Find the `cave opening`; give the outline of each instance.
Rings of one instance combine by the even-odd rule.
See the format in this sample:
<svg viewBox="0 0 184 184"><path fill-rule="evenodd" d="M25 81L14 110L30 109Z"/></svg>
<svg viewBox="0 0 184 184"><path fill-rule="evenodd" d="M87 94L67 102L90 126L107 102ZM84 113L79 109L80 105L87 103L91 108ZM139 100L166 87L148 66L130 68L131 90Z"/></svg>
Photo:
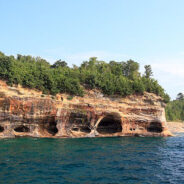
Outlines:
<svg viewBox="0 0 184 184"><path fill-rule="evenodd" d="M4 131L4 127L0 126L0 132L3 132Z"/></svg>
<svg viewBox="0 0 184 184"><path fill-rule="evenodd" d="M48 132L49 133L53 135L53 136L58 133L58 130L56 121L50 121L52 122L48 122L46 126L46 128Z"/></svg>
<svg viewBox="0 0 184 184"><path fill-rule="evenodd" d="M68 127L68 129L73 131L86 133L87 134L91 132L90 124L90 120L88 118L86 114L82 113L78 113L72 112L70 115Z"/></svg>
<svg viewBox="0 0 184 184"><path fill-rule="evenodd" d="M79 127L74 127L73 126L72 131L78 131L86 133L90 133L91 131L92 130L88 127L84 126L77 126Z"/></svg>
<svg viewBox="0 0 184 184"><path fill-rule="evenodd" d="M79 128L73 127L75 128L72 128L73 131L79 131Z"/></svg>
<svg viewBox="0 0 184 184"><path fill-rule="evenodd" d="M122 132L122 130L121 119L119 117L115 117L115 116L110 115L108 116L107 116L102 119L97 127L97 131L101 134L111 134L115 133Z"/></svg>
<svg viewBox="0 0 184 184"><path fill-rule="evenodd" d="M163 130L162 126L160 122L151 122L147 129L148 133L149 132L161 133Z"/></svg>
<svg viewBox="0 0 184 184"><path fill-rule="evenodd" d="M88 127L82 127L81 126L80 131L86 133L90 133L91 131L92 130Z"/></svg>
<svg viewBox="0 0 184 184"><path fill-rule="evenodd" d="M30 129L27 127L23 125L22 125L20 126L19 126L13 129L17 132L30 132Z"/></svg>

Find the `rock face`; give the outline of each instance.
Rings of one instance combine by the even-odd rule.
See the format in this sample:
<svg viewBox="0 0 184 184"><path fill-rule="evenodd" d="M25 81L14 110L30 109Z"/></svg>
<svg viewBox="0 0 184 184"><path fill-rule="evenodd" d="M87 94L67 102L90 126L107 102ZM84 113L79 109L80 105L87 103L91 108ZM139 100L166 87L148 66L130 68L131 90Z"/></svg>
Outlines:
<svg viewBox="0 0 184 184"><path fill-rule="evenodd" d="M165 116L164 104L161 98L151 93L144 93L144 95L132 95L125 98L113 97L106 97L97 91L86 91L86 95L83 97L73 97L73 99L67 94L58 95L54 97L47 95L43 95L39 92L32 90L23 88L19 86L15 87L7 86L5 82L0 81L0 138L24 136L41 137L54 137L58 138L63 137L93 137L116 136L167 136L171 135L167 128Z"/></svg>

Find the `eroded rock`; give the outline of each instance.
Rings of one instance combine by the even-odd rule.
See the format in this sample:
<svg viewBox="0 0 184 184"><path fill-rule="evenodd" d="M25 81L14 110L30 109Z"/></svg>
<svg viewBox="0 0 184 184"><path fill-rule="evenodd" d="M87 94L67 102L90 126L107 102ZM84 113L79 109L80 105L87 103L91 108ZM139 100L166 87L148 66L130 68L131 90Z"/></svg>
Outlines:
<svg viewBox="0 0 184 184"><path fill-rule="evenodd" d="M71 100L68 100L68 94L63 94L57 95L55 99L48 95L41 95L41 93L37 91L25 89L19 86L13 88L8 86L2 81L0 81L0 94L4 94L0 96L0 138L9 137L25 136L40 137L54 137L58 138L63 137L92 137L115 136L167 136L171 135L167 128L165 116L164 104L161 98L151 93L144 93L144 95L132 95L125 98L121 98L116 96L111 97L103 96L100 92L86 91L86 95L83 97L75 97Z"/></svg>

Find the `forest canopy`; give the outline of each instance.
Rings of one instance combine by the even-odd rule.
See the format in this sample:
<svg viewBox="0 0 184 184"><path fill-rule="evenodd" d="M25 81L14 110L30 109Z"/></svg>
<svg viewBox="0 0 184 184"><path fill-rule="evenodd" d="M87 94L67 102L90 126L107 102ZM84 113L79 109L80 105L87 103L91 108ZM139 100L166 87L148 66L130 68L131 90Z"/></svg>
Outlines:
<svg viewBox="0 0 184 184"><path fill-rule="evenodd" d="M180 93L178 94L176 99L168 103L166 107L166 117L168 121L184 121L184 94L182 93Z"/></svg>
<svg viewBox="0 0 184 184"><path fill-rule="evenodd" d="M40 90L45 94L50 94L55 95L58 93L68 93L72 95L84 96L84 89L97 89L101 90L104 94L109 95L117 95L124 96L132 94L141 94L145 91L154 93L162 97L167 103L170 99L164 90L152 76L152 70L150 65L145 65L145 72L142 76L139 70L139 63L132 60L124 61L121 62L111 61L108 63L104 61L100 61L95 57L90 58L89 61L85 61L79 66L73 65L73 67L69 67L65 61L59 60L52 65L47 61L39 57L25 56L18 54L17 57L11 56L7 56L0 51L0 78L7 81L7 85L20 84L25 87L34 88Z"/></svg>

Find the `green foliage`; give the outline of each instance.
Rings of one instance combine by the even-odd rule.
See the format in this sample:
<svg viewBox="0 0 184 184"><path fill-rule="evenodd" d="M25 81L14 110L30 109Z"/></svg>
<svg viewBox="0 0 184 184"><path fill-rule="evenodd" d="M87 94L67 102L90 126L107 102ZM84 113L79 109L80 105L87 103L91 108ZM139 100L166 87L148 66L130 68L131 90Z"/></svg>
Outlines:
<svg viewBox="0 0 184 184"><path fill-rule="evenodd" d="M67 67L67 63L64 61L59 60L57 61L50 67L54 68L63 67Z"/></svg>
<svg viewBox="0 0 184 184"><path fill-rule="evenodd" d="M151 65L146 65L144 66L145 70L145 76L146 78L150 78L153 74L151 67Z"/></svg>
<svg viewBox="0 0 184 184"><path fill-rule="evenodd" d="M140 73L139 72L139 64L136 62L132 60L128 60L128 61L123 63L124 66L123 71L124 75L130 79L133 80L139 78Z"/></svg>
<svg viewBox="0 0 184 184"><path fill-rule="evenodd" d="M169 103L170 101L170 96L166 93L164 93L162 97L165 103Z"/></svg>
<svg viewBox="0 0 184 184"><path fill-rule="evenodd" d="M184 94L182 93L178 93L177 97L175 98L178 100L184 100Z"/></svg>
<svg viewBox="0 0 184 184"><path fill-rule="evenodd" d="M116 81L115 86L117 87L116 92L118 94L122 96L126 96L132 94L133 94L132 81L123 76L119 76Z"/></svg>
<svg viewBox="0 0 184 184"><path fill-rule="evenodd" d="M133 84L133 88L135 93L143 94L144 90L145 92L145 87L143 81L141 80L134 80Z"/></svg>
<svg viewBox="0 0 184 184"><path fill-rule="evenodd" d="M34 88L41 90L44 94L48 94L55 95L58 93L67 93L72 96L76 95L83 96L84 94L84 88L91 89L95 88L101 90L104 94L111 95L117 95L124 96L137 93L141 94L145 91L154 93L163 97L166 102L169 101L169 97L155 79L149 78L152 74L151 68L148 64L146 68L145 66L146 71L145 75L141 76L139 69L139 64L132 60L125 61L120 62L112 61L109 63L103 62L105 61L100 61L95 57L90 58L89 61L85 61L78 67L74 65L73 67L69 67L65 61L58 60L52 66L45 60L39 57L36 57L19 55L18 54L16 58L12 56L7 56L0 52L0 78L6 80L9 85L20 84L25 87Z"/></svg>
<svg viewBox="0 0 184 184"><path fill-rule="evenodd" d="M178 99L174 100L167 104L166 109L166 117L168 121L184 121L184 99Z"/></svg>
<svg viewBox="0 0 184 184"><path fill-rule="evenodd" d="M73 98L73 96L69 96L68 95L67 100L72 100Z"/></svg>

